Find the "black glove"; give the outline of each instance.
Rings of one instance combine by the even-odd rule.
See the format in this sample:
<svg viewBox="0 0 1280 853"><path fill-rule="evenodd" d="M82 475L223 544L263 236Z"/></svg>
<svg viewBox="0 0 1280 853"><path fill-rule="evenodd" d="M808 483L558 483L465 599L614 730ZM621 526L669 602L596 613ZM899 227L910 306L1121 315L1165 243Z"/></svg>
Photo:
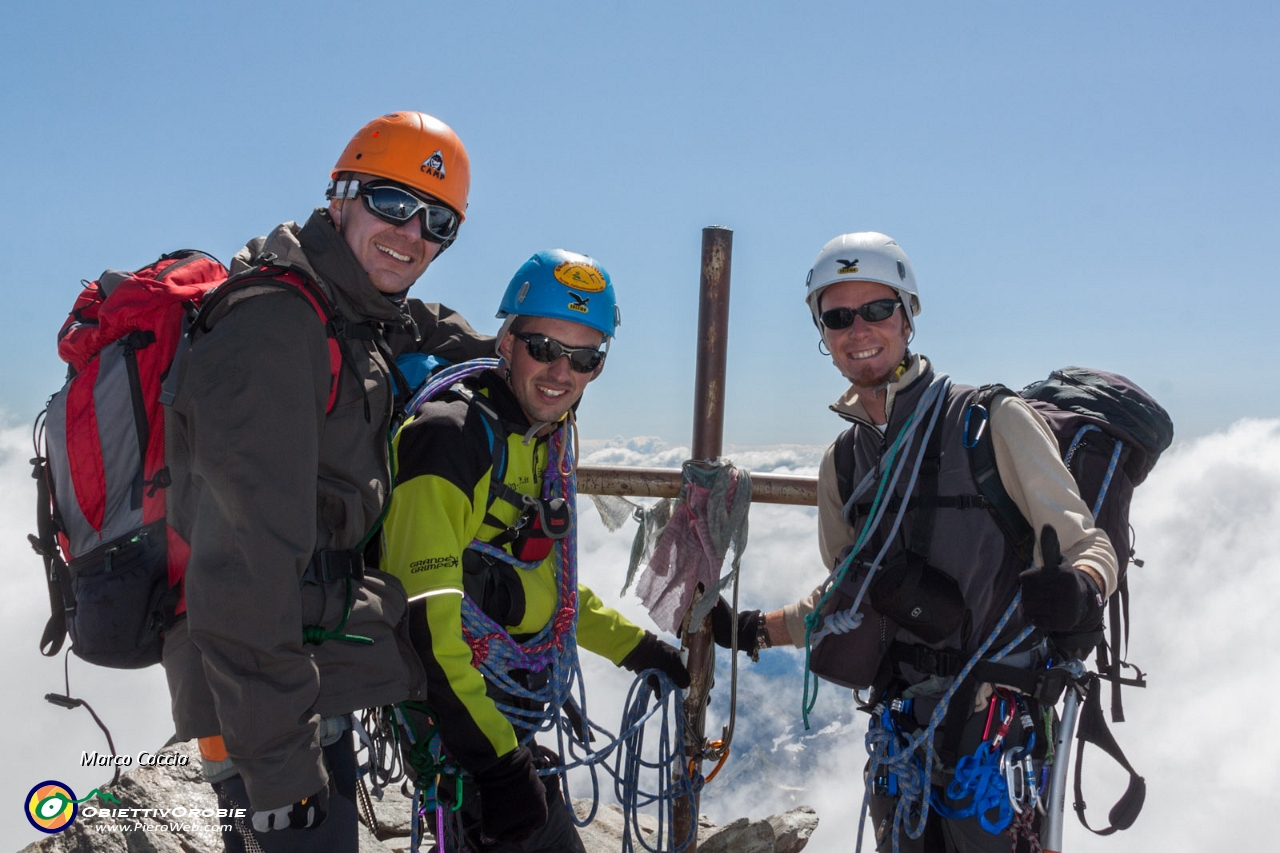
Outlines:
<svg viewBox="0 0 1280 853"><path fill-rule="evenodd" d="M651 669L659 670L666 675L681 689L687 689L690 684L690 674L681 659L679 650L659 639L656 635L646 631L638 645L620 662L619 666L636 673ZM650 684L658 694L657 686Z"/></svg>
<svg viewBox="0 0 1280 853"><path fill-rule="evenodd" d="M317 793L290 805L274 809L251 812L251 823L255 832L262 833L278 830L299 829L310 829L320 826L326 819L329 808L329 792L327 786Z"/></svg>
<svg viewBox="0 0 1280 853"><path fill-rule="evenodd" d="M536 772L531 751L527 746L518 746L491 767L474 777L479 790L481 810L481 832L484 839L496 842L518 843L528 838L545 824L548 816L545 787Z"/></svg>
<svg viewBox="0 0 1280 853"><path fill-rule="evenodd" d="M738 632L737 641L739 650L758 660L758 653L762 647L760 641L760 630L764 617L760 610L741 611L737 616ZM715 643L722 648L732 648L732 626L733 622L732 611L727 601L721 596L712 611L712 632Z"/></svg>
<svg viewBox="0 0 1280 853"><path fill-rule="evenodd" d="M1043 565L1023 571L1020 576L1023 613L1030 622L1050 633L1060 633L1096 629L1101 623L1104 601L1096 583L1090 575L1063 561L1056 532L1052 526L1044 525L1041 532L1041 552Z"/></svg>

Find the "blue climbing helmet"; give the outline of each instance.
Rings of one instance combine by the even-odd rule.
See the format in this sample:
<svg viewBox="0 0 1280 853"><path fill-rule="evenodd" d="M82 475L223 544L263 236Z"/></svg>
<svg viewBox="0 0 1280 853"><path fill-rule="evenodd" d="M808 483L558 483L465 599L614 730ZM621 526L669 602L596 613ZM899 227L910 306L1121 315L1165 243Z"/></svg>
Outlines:
<svg viewBox="0 0 1280 853"><path fill-rule="evenodd" d="M588 256L560 249L540 251L522 265L508 284L496 316L505 320L500 338L506 331L514 317L524 315L566 320L582 324L601 331L609 340L615 336L620 316L609 274L598 262Z"/></svg>

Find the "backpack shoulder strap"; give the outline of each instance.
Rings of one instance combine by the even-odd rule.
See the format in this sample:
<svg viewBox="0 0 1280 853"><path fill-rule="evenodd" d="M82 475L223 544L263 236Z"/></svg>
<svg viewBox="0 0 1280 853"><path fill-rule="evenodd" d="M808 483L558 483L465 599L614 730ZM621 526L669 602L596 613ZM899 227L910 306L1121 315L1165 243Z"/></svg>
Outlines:
<svg viewBox="0 0 1280 853"><path fill-rule="evenodd" d="M853 475L855 464L854 448L856 428L851 426L838 436L834 444L834 464L836 472L838 491L842 506L848 504L854 488Z"/></svg>
<svg viewBox="0 0 1280 853"><path fill-rule="evenodd" d="M47 448L43 426L47 413L47 408L37 418L34 430L35 457L31 461L37 486L37 533L28 537L28 541L44 563L51 613L44 629L40 643L41 653L47 657L54 657L60 652L67 635L66 612L74 606L74 592L71 587L69 570L59 551L56 540L57 524L53 516L54 510Z"/></svg>
<svg viewBox="0 0 1280 853"><path fill-rule="evenodd" d="M459 384L450 391L467 402L470 408L480 413L493 459L484 520L486 524L500 528L505 525L492 514L493 504L501 498L519 509L524 509L523 496L504 482L507 464L507 448L509 432L497 412L476 392ZM498 546L504 542L495 542Z"/></svg>
<svg viewBox="0 0 1280 853"><path fill-rule="evenodd" d="M989 428L990 410L1000 398L1014 395L1013 391L1003 385L993 384L984 386L974 392L964 416L964 431L963 442L968 452L972 476L979 491L988 502L995 521L1022 559L1029 564L1034 552L1034 532L1002 484L997 468L992 434Z"/></svg>
<svg viewBox="0 0 1280 853"><path fill-rule="evenodd" d="M1096 835L1105 836L1132 826L1139 814L1145 801L1145 781L1130 764L1107 726L1100 702L1100 681L1095 675L1089 681L1085 698L1081 707L1077 736L1077 748L1074 775L1075 810L1082 825ZM1082 767L1084 748L1088 742L1098 746L1129 774L1129 782L1125 791L1110 810L1108 817L1109 825L1101 829L1092 829L1085 817L1086 806L1082 789Z"/></svg>
<svg viewBox="0 0 1280 853"><path fill-rule="evenodd" d="M339 376L344 360L339 335L347 326L326 294L310 277L295 267L283 267L266 262L233 276L211 292L203 302L191 325L192 337L210 330L209 322L215 309L232 295L253 288L275 288L293 293L306 300L316 313L325 329L330 359L330 389L325 412L331 412L336 404Z"/></svg>

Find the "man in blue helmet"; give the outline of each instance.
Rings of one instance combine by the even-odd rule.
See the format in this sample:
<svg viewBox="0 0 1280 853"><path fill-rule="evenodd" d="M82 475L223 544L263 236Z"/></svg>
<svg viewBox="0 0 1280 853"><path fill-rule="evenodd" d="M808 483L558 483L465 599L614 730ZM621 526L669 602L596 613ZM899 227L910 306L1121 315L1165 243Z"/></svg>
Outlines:
<svg viewBox="0 0 1280 853"><path fill-rule="evenodd" d="M446 755L464 771L463 828L470 848L488 851L564 851L583 850L555 775L542 782L536 770L560 764L558 754L537 746L532 739L538 714L564 704L565 668L576 666L576 643L635 673L656 668L684 688L690 679L677 650L622 617L576 580L572 490L575 412L586 386L600 375L619 318L609 275L593 258L559 249L537 253L517 271L506 290L497 316L505 320L497 337L498 366L473 375L421 408L394 438L397 478L384 530L383 568L401 579L410 597L410 636L427 672L429 706Z"/></svg>

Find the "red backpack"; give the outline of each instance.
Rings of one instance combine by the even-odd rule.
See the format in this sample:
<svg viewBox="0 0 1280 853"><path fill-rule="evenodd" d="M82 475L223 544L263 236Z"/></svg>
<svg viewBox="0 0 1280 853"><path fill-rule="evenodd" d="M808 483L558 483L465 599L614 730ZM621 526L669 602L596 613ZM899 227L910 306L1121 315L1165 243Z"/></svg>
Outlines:
<svg viewBox="0 0 1280 853"><path fill-rule="evenodd" d="M215 301L242 286L278 285L307 299L327 328L331 361L330 411L334 403L341 360L333 308L321 290L301 273L264 263L229 280L227 269L211 255L183 249L133 272L108 271L83 288L58 336L58 354L69 366L67 382L36 420L34 472L38 485L37 534L28 538L44 560L52 613L40 641L43 655L56 656L69 633L75 654L90 663L116 668L141 668L160 661L162 634L186 608L181 588L190 547L167 523L166 490L171 481L165 455L163 384L189 340L189 330Z"/></svg>

